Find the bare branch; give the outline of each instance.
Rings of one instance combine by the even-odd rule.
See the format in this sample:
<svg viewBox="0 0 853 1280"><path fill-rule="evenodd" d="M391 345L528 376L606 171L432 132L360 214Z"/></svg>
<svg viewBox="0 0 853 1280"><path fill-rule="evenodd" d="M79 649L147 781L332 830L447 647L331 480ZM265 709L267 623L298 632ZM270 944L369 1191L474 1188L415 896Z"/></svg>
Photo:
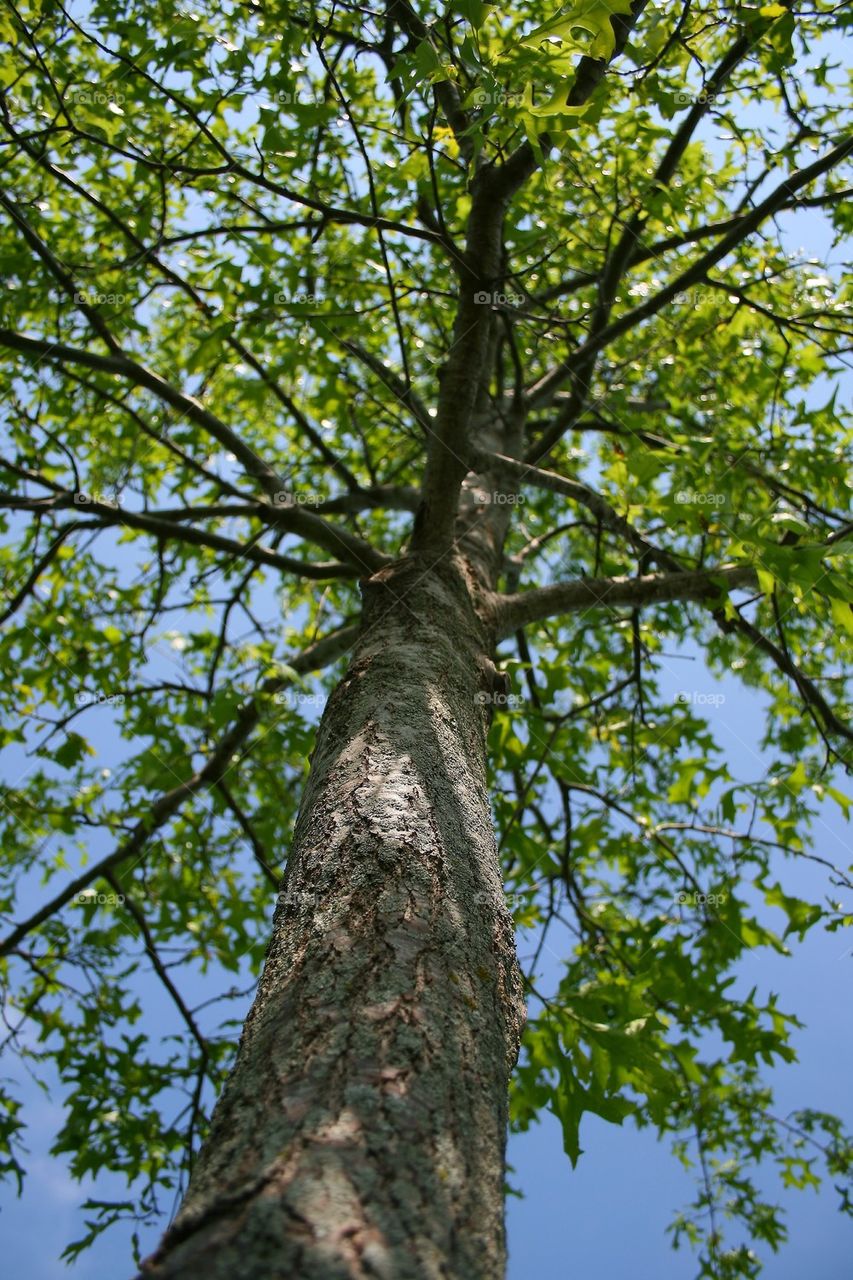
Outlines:
<svg viewBox="0 0 853 1280"><path fill-rule="evenodd" d="M597 607L620 607L641 608L647 604L694 600L706 603L718 602L726 589L753 588L757 583L757 571L749 565L724 565L710 570L699 570L634 577L623 576L599 579L583 579L546 586L511 595L495 595L492 602L496 613L498 638L504 638L527 624L553 617Z"/></svg>

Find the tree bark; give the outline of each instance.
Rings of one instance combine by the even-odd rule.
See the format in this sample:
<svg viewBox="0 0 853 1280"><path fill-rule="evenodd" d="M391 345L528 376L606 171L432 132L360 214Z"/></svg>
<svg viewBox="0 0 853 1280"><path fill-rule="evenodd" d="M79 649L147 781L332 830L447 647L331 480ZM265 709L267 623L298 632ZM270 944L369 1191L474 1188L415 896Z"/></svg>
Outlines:
<svg viewBox="0 0 853 1280"><path fill-rule="evenodd" d="M237 1062L221 1098L181 1210L157 1251L141 1268L146 1280L330 1280L375 1276L388 1280L496 1280L504 1274L503 1180L509 1075L515 1062L524 1012L511 923L505 904L487 793L485 744L494 634L466 562L449 556L433 567L415 555L379 571L363 584L363 623L353 660L323 715L258 994L243 1031Z"/></svg>

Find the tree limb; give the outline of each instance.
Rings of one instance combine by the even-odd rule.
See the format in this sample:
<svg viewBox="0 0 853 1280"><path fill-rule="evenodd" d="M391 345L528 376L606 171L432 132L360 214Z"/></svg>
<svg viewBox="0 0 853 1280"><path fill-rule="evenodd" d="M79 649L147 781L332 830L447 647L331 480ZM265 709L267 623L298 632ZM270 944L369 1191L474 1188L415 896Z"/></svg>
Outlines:
<svg viewBox="0 0 853 1280"><path fill-rule="evenodd" d="M90 866L49 901L11 931L0 943L0 955L9 954L29 934L57 912L94 881L134 857L138 859L151 836L164 826L187 798L202 789L216 784L237 764L236 753L241 748L241 760L252 747L243 745L260 720L263 704L253 695L242 707L233 725L221 740L203 767L153 802L147 815L112 852ZM353 625L342 628L318 641L293 659L289 665L298 674L308 674L335 662L351 645L357 636L358 626ZM267 697L293 683L288 676L270 678L261 687Z"/></svg>
<svg viewBox="0 0 853 1280"><path fill-rule="evenodd" d="M853 135L849 135L828 152L782 181L771 193L724 235L716 245L647 301L622 315L571 353L569 358L537 381L528 391L528 403L531 408L538 408L551 402L557 389L592 355L655 315L677 295L703 280L706 273L751 234L766 219L778 211L792 195L843 161L853 150ZM552 431L536 443L535 450L537 457L547 453L559 437L552 438Z"/></svg>
<svg viewBox="0 0 853 1280"><path fill-rule="evenodd" d="M160 519L156 513L139 512L101 501L86 494L55 500L31 501L18 496L0 493L0 508L19 510L65 509L74 505L80 510L95 515L95 519L75 522L74 527L82 529L103 528L116 525L139 529L151 533L161 541L179 541L224 552L235 558L296 574L315 580L354 576L375 565L374 571L388 562L388 557L372 552L369 560L348 558L349 563L335 562L314 563L287 556L250 542L245 544L211 531L200 529L174 519ZM288 520L290 512L284 508L279 515L270 507L274 517L269 523L295 529L295 524ZM298 516L307 513L292 512Z"/></svg>
<svg viewBox="0 0 853 1280"><path fill-rule="evenodd" d="M510 595L494 595L492 603L496 615L498 638L505 638L527 624L568 613L602 606L639 608L649 604L693 600L709 603L719 602L721 593L727 589L752 588L757 584L757 571L749 565L723 565L716 569L686 571L636 577L622 576L599 579L583 579L541 587Z"/></svg>

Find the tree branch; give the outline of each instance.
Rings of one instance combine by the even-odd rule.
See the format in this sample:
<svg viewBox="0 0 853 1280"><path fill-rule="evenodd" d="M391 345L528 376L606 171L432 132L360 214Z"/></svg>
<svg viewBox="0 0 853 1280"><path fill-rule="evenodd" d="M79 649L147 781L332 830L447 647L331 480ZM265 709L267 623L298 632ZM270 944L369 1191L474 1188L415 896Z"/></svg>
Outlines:
<svg viewBox="0 0 853 1280"><path fill-rule="evenodd" d="M586 507L603 525L627 539L636 550L669 572L684 572L684 566L674 557L646 540L642 533L616 511L606 499L589 486L579 481L569 479L554 472L534 467L526 462L503 455L484 453L477 455L476 464L485 469L496 464L517 476L519 483L527 483L568 497Z"/></svg>
<svg viewBox="0 0 853 1280"><path fill-rule="evenodd" d="M528 390L528 403L531 408L541 407L551 402L557 389L591 356L656 314L678 294L703 281L705 274L751 234L764 220L780 210L794 194L843 161L853 150L853 135L848 135L827 153L782 181L771 193L724 235L716 245L647 301L622 315L576 349L567 360L544 376ZM546 454L560 436L553 438L553 430L538 440L535 448L536 457Z"/></svg>
<svg viewBox="0 0 853 1280"><path fill-rule="evenodd" d="M537 588L511 595L494 595L492 603L496 615L498 639L505 638L527 624L563 614L602 606L639 608L649 604L693 600L708 603L718 602L722 592L728 589L751 588L757 584L757 571L748 565L724 565L712 570L698 570L633 577L623 576L599 579L584 579Z"/></svg>
<svg viewBox="0 0 853 1280"><path fill-rule="evenodd" d="M125 355L102 355L56 341L27 337L7 328L0 328L0 345L21 353L37 364L44 360L54 364L74 364L121 377L132 384L149 390L161 400L203 429L225 448L233 453L244 466L248 474L260 482L265 491L273 493L284 489L283 481L231 428L193 397L181 391L156 373Z"/></svg>
<svg viewBox="0 0 853 1280"><path fill-rule="evenodd" d="M0 493L0 509L45 511L74 507L94 515L95 519L76 522L75 528L90 529L121 525L151 533L161 541L177 541L221 551L235 558L296 574L314 580L356 576L375 564L374 571L387 563L389 558L372 552L370 560L348 557L348 563L336 562L314 563L297 559L251 543L244 544L211 531L200 529L172 518L163 520L156 514L133 511L80 494L59 499L31 500L14 495ZM307 514L283 509L280 514L270 506L274 518L268 522L296 530L299 521L291 523L288 517Z"/></svg>
<svg viewBox="0 0 853 1280"><path fill-rule="evenodd" d="M243 744L259 722L262 710L261 700L253 695L243 706L230 730L226 733L203 767L163 795L151 805L148 814L112 852L90 866L49 901L11 931L0 943L0 955L9 954L29 934L66 905L79 893L100 877L134 857L138 859L151 836L164 826L187 798L202 789L217 784L238 762L236 756L239 748L243 759L251 748ZM359 627L354 625L344 627L318 641L293 659L289 665L297 674L306 674L319 670L337 660L355 641ZM266 680L260 688L267 697L293 683L289 677L283 676Z"/></svg>

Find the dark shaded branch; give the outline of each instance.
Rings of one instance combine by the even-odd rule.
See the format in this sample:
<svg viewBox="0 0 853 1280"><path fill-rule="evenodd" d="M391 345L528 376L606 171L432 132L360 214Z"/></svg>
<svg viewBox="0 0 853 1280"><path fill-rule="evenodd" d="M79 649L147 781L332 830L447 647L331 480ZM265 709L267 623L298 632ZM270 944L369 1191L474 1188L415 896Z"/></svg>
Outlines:
<svg viewBox="0 0 853 1280"><path fill-rule="evenodd" d="M432 432L433 424L425 406L415 391L402 380L377 357L362 347L358 342L345 339L339 339L341 346L370 370L392 393L395 397L412 415L417 423L427 432Z"/></svg>
<svg viewBox="0 0 853 1280"><path fill-rule="evenodd" d="M804 674L785 650L774 643L750 622L739 614L732 620L716 613L714 617L723 631L736 631L747 639L751 645L767 655L778 669L792 680L807 707L817 713L825 729L853 743L853 730L836 716L813 681Z"/></svg>
<svg viewBox="0 0 853 1280"><path fill-rule="evenodd" d="M630 15L613 14L611 19L615 40L613 52L609 60L595 59L585 56L580 59L572 87L567 97L568 106L581 106L586 102L603 78L608 66L621 55L631 32L646 5L647 0L634 0ZM498 187L499 193L510 198L538 167L539 160L532 144L526 140L511 154L498 171L500 176ZM551 144L546 133L538 138L540 153L548 150Z"/></svg>
<svg viewBox="0 0 853 1280"><path fill-rule="evenodd" d="M547 136L541 137L539 153L526 141L502 163L485 164L470 181L471 209L468 220L464 258L458 268L459 288L451 348L441 372L436 422L430 441L423 490L423 504L417 519L411 546L416 551L442 554L449 547L453 535L459 489L469 467L466 456L471 418L490 373L489 356L495 313L484 299L501 282L503 261L502 244L504 216L511 200L539 165L539 156L550 147ZM607 64L585 58L579 64L571 99L574 105L584 102L603 76ZM612 57L619 56L647 0L635 0L630 18L612 17L616 42Z"/></svg>
<svg viewBox="0 0 853 1280"><path fill-rule="evenodd" d="M21 587L12 598L7 606L0 615L0 626L4 625L20 606L30 593L41 575L50 565L58 553L63 543L77 528L84 527L80 522L71 522L60 530L46 551L36 562Z"/></svg>
<svg viewBox="0 0 853 1280"><path fill-rule="evenodd" d="M462 107L458 89L455 83L448 78L433 83L433 91L437 102L453 134L461 155L468 165L473 158L473 142L468 132L469 124L468 115ZM432 43L432 33L407 0L390 0L387 7L389 16L409 38L409 47L414 50L423 40Z"/></svg>
<svg viewBox="0 0 853 1280"><path fill-rule="evenodd" d="M326 549L344 555L362 572L380 568L388 559L364 541L343 528L329 524L316 514L287 506L285 484L263 460L224 423L192 397L180 391L157 374L122 354L105 356L41 339L28 338L5 329L0 329L0 344L30 357L37 357L56 363L75 363L104 372L111 372L147 389L194 421L236 455L251 476L257 479L273 502L284 504L274 522Z"/></svg>
<svg viewBox="0 0 853 1280"><path fill-rule="evenodd" d="M627 539L646 561L655 563L666 572L655 580L660 583L684 581L699 571L687 569L678 557L650 542L600 495L587 485L500 455L484 455L519 475L522 479L580 502L596 515L601 523ZM823 727L841 737L853 741L853 733L834 713L815 684L800 669L790 656L738 613L729 618L719 605L719 592L706 591L697 595L651 597L655 599L679 598L700 600L710 606L714 620L724 633L737 632L768 655L777 668L793 680L807 707L818 716ZM504 597L504 600L523 601L529 594L566 591L567 609L555 608L554 613L576 610L585 607L584 595L576 589L590 587L590 582L564 584ZM729 588L756 586L758 571L748 566L734 566L726 584ZM624 588L620 585L618 595L610 595L596 602L602 604L626 604L637 607L646 601L623 598ZM743 581L736 581L738 568L746 575ZM539 614L527 620L541 620L543 615ZM621 579L599 580L622 583ZM636 578L624 582L644 581Z"/></svg>
<svg viewBox="0 0 853 1280"><path fill-rule="evenodd" d="M181 391L152 370L125 355L102 355L54 341L27 337L7 328L0 328L0 345L23 354L37 365L46 360L53 364L73 364L121 377L133 385L144 388L204 430L238 458L252 477L258 480L267 491L276 492L284 488L283 482L261 458L225 423L193 397Z"/></svg>
<svg viewBox="0 0 853 1280"><path fill-rule="evenodd" d="M517 476L519 483L530 484L568 497L584 506L605 526L626 539L650 561L671 572L683 572L685 567L673 556L649 542L630 522L619 514L605 498L583 482L569 479L554 472L534 467L528 463L499 454L479 454L476 463L484 469L497 463L503 469Z"/></svg>
<svg viewBox="0 0 853 1280"><path fill-rule="evenodd" d="M250 819L240 805L224 778L220 778L215 785L250 844L252 848L255 859L269 882L277 889L281 878L272 865L268 862L263 845L254 829Z"/></svg>
<svg viewBox="0 0 853 1280"><path fill-rule="evenodd" d="M97 518L78 522L74 527L85 530L121 525L150 533L163 542L176 541L220 551L239 559L296 574L314 580L356 576L370 566L368 561L314 563L290 557L250 542L245 544L218 534L172 519L163 520L155 514L134 511L97 500L85 494L58 500L31 501L14 495L0 494L0 509L31 510L64 509L74 504ZM294 527L287 519L288 512L284 509L280 516L270 507L275 517L270 523ZM388 562L388 558L374 553L372 560L377 568Z"/></svg>

